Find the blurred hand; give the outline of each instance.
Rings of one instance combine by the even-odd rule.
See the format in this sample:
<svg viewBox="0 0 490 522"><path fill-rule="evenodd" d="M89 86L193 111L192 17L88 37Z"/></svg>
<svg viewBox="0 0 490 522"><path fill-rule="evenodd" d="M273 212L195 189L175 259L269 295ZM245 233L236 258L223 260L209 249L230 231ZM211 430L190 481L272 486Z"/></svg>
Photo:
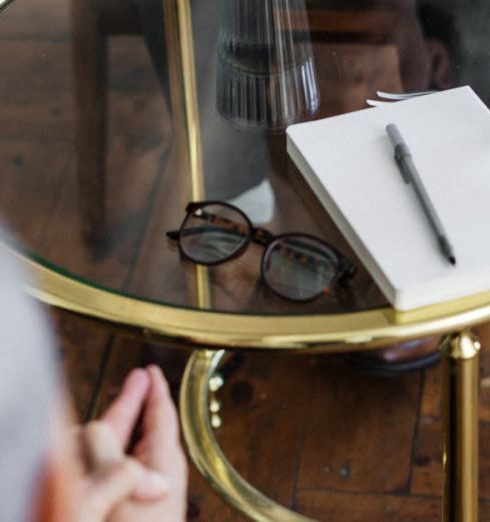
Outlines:
<svg viewBox="0 0 490 522"><path fill-rule="evenodd" d="M187 479L187 465L179 440L178 420L169 392L168 386L160 369L154 365L144 370L140 369L132 371L126 380L120 394L99 421L91 422L79 432L86 472L81 482L80 522L154 522L179 522L185 519ZM127 453L127 447L139 419L141 419L141 434L130 454Z"/></svg>

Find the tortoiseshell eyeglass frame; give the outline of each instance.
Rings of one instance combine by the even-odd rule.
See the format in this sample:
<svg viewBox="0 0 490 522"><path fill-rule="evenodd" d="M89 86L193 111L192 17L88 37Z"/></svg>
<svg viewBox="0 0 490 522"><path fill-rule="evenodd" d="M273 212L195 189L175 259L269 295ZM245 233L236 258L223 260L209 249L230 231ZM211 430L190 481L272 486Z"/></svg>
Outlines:
<svg viewBox="0 0 490 522"><path fill-rule="evenodd" d="M229 203L216 200L189 202L186 207L186 215L179 229L166 232L169 238L178 242L178 247L182 257L194 263L206 266L218 265L238 257L243 254L251 242L258 244L264 248L261 260L260 269L261 279L273 293L287 300L298 302L306 302L314 300L323 295L327 295L334 285L344 283L355 275L356 267L334 247L316 236L304 233L288 233L276 235L263 228L254 226L246 214L239 208ZM328 254L336 273L327 286L315 294L306 298L295 298L277 291L268 281L266 275L266 265L270 255L279 243L281 254L287 257L293 256L298 262L309 263L317 260L313 257L295 252L284 242L304 239L319 243L325 250L320 251L322 255ZM231 254L212 261L206 261L193 257L186 252L181 243L181 238L185 229L187 221L191 217L202 217L211 223L219 225L231 232L235 232L244 237L241 243ZM224 207L235 212L243 218L244 224L233 221L225 217L201 210L197 215L196 211L212 205Z"/></svg>

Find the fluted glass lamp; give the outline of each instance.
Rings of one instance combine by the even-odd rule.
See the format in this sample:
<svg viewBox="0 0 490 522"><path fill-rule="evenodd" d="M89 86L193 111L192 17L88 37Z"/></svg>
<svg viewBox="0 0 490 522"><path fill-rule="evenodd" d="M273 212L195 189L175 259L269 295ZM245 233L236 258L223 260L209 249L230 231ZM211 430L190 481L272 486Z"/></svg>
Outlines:
<svg viewBox="0 0 490 522"><path fill-rule="evenodd" d="M304 0L220 0L220 24L218 48L217 83L217 110L223 117L242 128L277 130L295 122L306 118L315 112L319 105L319 98L313 56Z"/></svg>

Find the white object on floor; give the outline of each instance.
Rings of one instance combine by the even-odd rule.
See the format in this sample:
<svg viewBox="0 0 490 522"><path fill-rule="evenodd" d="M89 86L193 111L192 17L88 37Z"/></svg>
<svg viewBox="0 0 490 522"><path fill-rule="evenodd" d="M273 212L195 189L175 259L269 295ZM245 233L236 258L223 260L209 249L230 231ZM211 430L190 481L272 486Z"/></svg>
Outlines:
<svg viewBox="0 0 490 522"><path fill-rule="evenodd" d="M275 202L274 194L272 188L268 179L264 179L262 182L227 202L242 210L250 219L254 225L269 223L272 219L274 214Z"/></svg>

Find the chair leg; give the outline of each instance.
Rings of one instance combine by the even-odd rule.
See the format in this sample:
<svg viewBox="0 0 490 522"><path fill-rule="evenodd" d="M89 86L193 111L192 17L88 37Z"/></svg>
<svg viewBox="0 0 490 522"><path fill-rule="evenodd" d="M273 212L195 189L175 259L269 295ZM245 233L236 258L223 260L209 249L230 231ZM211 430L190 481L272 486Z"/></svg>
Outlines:
<svg viewBox="0 0 490 522"><path fill-rule="evenodd" d="M468 332L447 336L441 347L442 365L442 409L443 431L443 462L444 484L442 521L447 522L478 522L478 367L480 344L476 338Z"/></svg>
<svg viewBox="0 0 490 522"><path fill-rule="evenodd" d="M167 69L168 60L164 26L164 13L162 0L146 0L145 2L137 1L131 1L130 4L139 21L140 27L156 73L161 85L165 99L169 102L170 92L168 73Z"/></svg>
<svg viewBox="0 0 490 522"><path fill-rule="evenodd" d="M82 235L89 244L101 243L106 237L106 175L105 177L107 98L107 39L100 29L98 17L98 0L72 0L71 7L73 43L72 52L76 99L76 140L78 191Z"/></svg>

